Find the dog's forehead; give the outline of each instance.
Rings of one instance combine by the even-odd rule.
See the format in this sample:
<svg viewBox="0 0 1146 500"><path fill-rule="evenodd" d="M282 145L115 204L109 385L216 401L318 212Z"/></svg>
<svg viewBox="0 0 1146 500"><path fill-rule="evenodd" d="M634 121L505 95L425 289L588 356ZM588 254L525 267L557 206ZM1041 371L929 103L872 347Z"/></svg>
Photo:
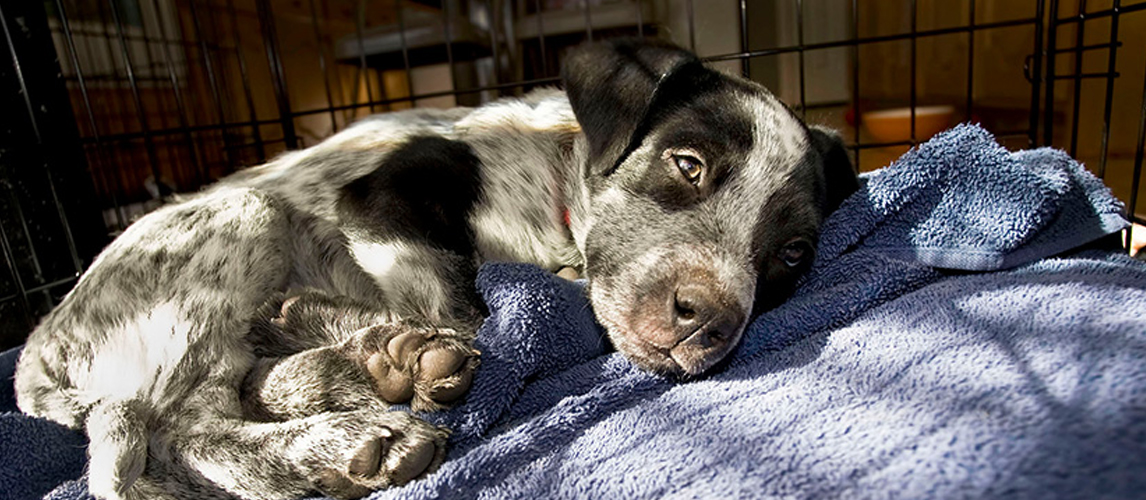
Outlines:
<svg viewBox="0 0 1146 500"><path fill-rule="evenodd" d="M797 211L793 219L819 219L803 212L812 206L814 194L815 163L811 154L812 146L806 126L798 119L792 111L767 91L740 93L736 102L744 110L741 114L751 121L752 141L742 161L733 169L726 184L714 196L715 205L722 214L721 218L743 218L753 213L757 220L776 221L780 212Z"/></svg>
<svg viewBox="0 0 1146 500"><path fill-rule="evenodd" d="M750 119L753 140L747 163L765 166L777 173L797 167L809 148L809 137L806 127L791 111L772 95L764 92L740 93L736 102L744 109L743 115Z"/></svg>
<svg viewBox="0 0 1146 500"><path fill-rule="evenodd" d="M722 98L721 106L735 110L719 113L725 122L709 122L709 127L741 130L742 139L738 141L737 147L724 149L735 151L733 156L724 159L725 165L713 166L724 169L722 187L715 194L717 198L732 198L740 208L748 209L748 205L755 205L771 198L774 193L788 191L803 192L803 182L809 175L814 162L809 162L812 145L807 128L793 112L769 92L761 87L736 81Z"/></svg>

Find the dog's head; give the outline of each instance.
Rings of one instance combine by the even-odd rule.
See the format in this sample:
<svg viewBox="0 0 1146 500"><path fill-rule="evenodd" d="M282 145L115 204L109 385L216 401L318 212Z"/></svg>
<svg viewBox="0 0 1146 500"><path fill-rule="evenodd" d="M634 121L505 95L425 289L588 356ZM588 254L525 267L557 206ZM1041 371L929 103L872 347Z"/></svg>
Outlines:
<svg viewBox="0 0 1146 500"><path fill-rule="evenodd" d="M776 306L792 292L797 279L812 263L821 221L857 188L856 176L836 134L805 126L789 109L760 85L707 68L692 53L658 42L623 40L584 46L570 55L562 73L567 94L588 143L588 160L583 166L589 206L574 231L585 257L591 303L616 347L643 368L662 373L696 375L714 366L736 346L752 314Z"/></svg>

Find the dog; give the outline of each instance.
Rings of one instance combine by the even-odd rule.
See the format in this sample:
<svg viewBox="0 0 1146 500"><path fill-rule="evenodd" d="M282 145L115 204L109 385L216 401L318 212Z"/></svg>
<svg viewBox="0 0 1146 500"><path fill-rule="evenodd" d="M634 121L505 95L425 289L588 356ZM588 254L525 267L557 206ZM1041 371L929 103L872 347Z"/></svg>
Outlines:
<svg viewBox="0 0 1146 500"><path fill-rule="evenodd" d="M590 303L616 349L645 370L686 378L706 373L736 346L750 316L784 301L814 257L820 223L858 184L839 136L807 125L762 86L709 68L690 52L656 41L616 40L587 45L570 54L562 71L564 90L540 90L473 109L405 111L367 118L317 145L234 174L202 192L143 216L100 254L72 290L27 339L15 380L21 410L87 432L90 439L89 490L102 498L217 498L282 499L315 493L350 499L421 476L443 461L446 432L390 405L407 402L415 410L436 410L461 401L480 359L470 345L484 311L471 283L482 261L518 261L554 270L570 267L585 275Z"/></svg>

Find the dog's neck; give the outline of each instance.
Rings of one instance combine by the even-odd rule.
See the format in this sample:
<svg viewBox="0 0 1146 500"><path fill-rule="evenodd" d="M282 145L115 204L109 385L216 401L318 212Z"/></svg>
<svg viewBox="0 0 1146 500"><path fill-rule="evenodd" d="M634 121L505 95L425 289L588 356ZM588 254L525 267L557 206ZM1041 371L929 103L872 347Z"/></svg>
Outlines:
<svg viewBox="0 0 1146 500"><path fill-rule="evenodd" d="M580 158L585 150L585 140L563 93L549 91L478 108L455 125L456 136L471 146L483 165L482 198L469 219L480 261L511 261L533 263L554 271L562 267L581 268L583 260L574 236L584 223L585 192Z"/></svg>

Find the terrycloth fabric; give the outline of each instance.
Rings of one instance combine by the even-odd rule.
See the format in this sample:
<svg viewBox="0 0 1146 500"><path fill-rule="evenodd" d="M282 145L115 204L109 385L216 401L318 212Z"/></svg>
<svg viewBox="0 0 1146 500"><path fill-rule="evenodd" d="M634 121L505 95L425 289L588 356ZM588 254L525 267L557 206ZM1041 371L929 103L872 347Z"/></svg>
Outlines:
<svg viewBox="0 0 1146 500"><path fill-rule="evenodd" d="M483 361L465 405L431 418L455 428L449 460L436 473L403 487L374 493L370 498L762 498L1130 498L1146 490L1146 310L1146 265L1123 256L1092 250L1045 258L1119 228L1115 200L1077 165L1048 150L1009 155L976 127L961 127L945 133L876 175L827 222L817 263L793 299L755 320L728 365L708 377L681 383L646 374L608 351L579 288L526 265L501 264L484 266L477 282L492 311L478 338ZM85 498L81 481L57 489L55 498ZM1002 271L971 273L978 266Z"/></svg>
<svg viewBox="0 0 1146 500"><path fill-rule="evenodd" d="M81 477L86 461L85 449L87 442L83 434L44 420L31 418L17 412L11 380L20 349L13 349L0 354L0 380L4 381L0 391L0 499L10 500L38 499L63 482Z"/></svg>
<svg viewBox="0 0 1146 500"><path fill-rule="evenodd" d="M911 150L894 164L867 177L862 191L849 199L825 227L819 262L827 263L862 241L865 248L938 268L980 271L1004 269L1064 251L1126 227L1122 205L1100 181L1062 151L1047 148L1011 153L997 144L992 134L975 125L960 125Z"/></svg>

